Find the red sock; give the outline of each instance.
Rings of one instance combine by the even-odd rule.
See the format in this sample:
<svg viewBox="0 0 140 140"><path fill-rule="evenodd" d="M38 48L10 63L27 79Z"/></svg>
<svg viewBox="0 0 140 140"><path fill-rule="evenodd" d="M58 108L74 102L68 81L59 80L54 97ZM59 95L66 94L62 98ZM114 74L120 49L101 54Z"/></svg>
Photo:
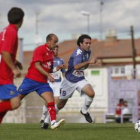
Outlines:
<svg viewBox="0 0 140 140"><path fill-rule="evenodd" d="M6 114L8 112L3 112L5 113L0 113L0 125L1 123L3 118Z"/></svg>
<svg viewBox="0 0 140 140"><path fill-rule="evenodd" d="M50 116L51 121L56 120L56 111L54 106L54 102L50 102L49 104L48 102L48 107L47 105Z"/></svg>
<svg viewBox="0 0 140 140"><path fill-rule="evenodd" d="M11 102L9 101L2 101L4 102L0 102L0 114L3 113L8 112L6 111L12 110Z"/></svg>

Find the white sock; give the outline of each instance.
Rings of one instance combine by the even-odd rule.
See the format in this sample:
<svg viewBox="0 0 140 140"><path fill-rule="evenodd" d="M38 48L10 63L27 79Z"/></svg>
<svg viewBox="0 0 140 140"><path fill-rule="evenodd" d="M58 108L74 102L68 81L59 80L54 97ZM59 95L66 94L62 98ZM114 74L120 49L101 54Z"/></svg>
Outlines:
<svg viewBox="0 0 140 140"><path fill-rule="evenodd" d="M52 120L51 123L52 126L55 122L56 124L56 120Z"/></svg>
<svg viewBox="0 0 140 140"><path fill-rule="evenodd" d="M85 101L83 106L82 109L81 109L84 114L86 114L88 109L93 101L93 98L90 97L86 95L85 97Z"/></svg>
<svg viewBox="0 0 140 140"><path fill-rule="evenodd" d="M43 106L43 110L41 119L44 120L46 117L48 110L46 106L44 104Z"/></svg>
<svg viewBox="0 0 140 140"><path fill-rule="evenodd" d="M50 121L50 117L49 112L46 116L46 117L44 121L44 123L48 123L49 125Z"/></svg>
<svg viewBox="0 0 140 140"><path fill-rule="evenodd" d="M58 114L59 110L57 106L57 104L55 104L56 114Z"/></svg>

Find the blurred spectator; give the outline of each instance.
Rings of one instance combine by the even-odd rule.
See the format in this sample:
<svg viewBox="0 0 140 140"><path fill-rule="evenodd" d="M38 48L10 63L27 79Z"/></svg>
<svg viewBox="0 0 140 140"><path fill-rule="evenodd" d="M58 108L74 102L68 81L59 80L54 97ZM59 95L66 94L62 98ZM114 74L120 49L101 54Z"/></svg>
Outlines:
<svg viewBox="0 0 140 140"><path fill-rule="evenodd" d="M130 114L130 111L128 107L128 102L126 101L124 101L122 111L122 115L125 115ZM129 118L125 118L124 117L123 122L129 122ZM127 117L126 115L125 117Z"/></svg>
<svg viewBox="0 0 140 140"><path fill-rule="evenodd" d="M120 117L121 119L121 114L124 100L121 98L119 101L119 102L116 107L115 118L116 116L116 122L118 123L122 122L121 121Z"/></svg>

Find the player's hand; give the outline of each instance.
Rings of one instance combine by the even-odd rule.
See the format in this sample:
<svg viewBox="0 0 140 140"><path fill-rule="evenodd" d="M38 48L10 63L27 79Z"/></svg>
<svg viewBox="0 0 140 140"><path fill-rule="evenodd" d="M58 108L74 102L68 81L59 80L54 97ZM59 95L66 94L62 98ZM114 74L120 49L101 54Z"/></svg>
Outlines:
<svg viewBox="0 0 140 140"><path fill-rule="evenodd" d="M49 80L49 81L53 83L55 80L49 73L48 76L47 76Z"/></svg>
<svg viewBox="0 0 140 140"><path fill-rule="evenodd" d="M17 59L15 63L16 67L18 67L21 71L23 69L22 65Z"/></svg>
<svg viewBox="0 0 140 140"><path fill-rule="evenodd" d="M14 79L15 78L21 77L21 72L17 69L16 69L12 70L12 71L14 75Z"/></svg>
<svg viewBox="0 0 140 140"><path fill-rule="evenodd" d="M93 59L89 60L89 64L95 64L97 62L97 58L91 58Z"/></svg>
<svg viewBox="0 0 140 140"><path fill-rule="evenodd" d="M58 71L60 69L65 69L67 67L63 64L62 64L58 66L57 67Z"/></svg>

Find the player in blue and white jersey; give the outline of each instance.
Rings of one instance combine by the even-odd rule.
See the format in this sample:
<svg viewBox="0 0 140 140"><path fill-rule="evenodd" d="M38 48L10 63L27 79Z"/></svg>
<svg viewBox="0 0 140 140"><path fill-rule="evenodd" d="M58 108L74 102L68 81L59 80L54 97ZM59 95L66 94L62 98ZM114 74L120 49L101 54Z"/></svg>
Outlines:
<svg viewBox="0 0 140 140"><path fill-rule="evenodd" d="M84 106L81 109L81 114L84 115L86 120L90 123L94 122L93 121L93 120L89 113L88 114L88 109L90 106L92 102L95 95L95 93L92 87L85 78L84 74L84 70L90 65L88 64L95 64L96 62L96 58L93 58L89 60L91 53L90 47L91 43L91 38L89 35L83 34L78 38L77 43L78 47L77 48L72 54L69 60L68 65L68 70L66 71L64 80L62 82L61 86L60 97L58 102L56 106L56 111L58 111L64 107L70 97L72 97L73 94L76 89L81 95L84 94L86 95L85 98Z"/></svg>
<svg viewBox="0 0 140 140"><path fill-rule="evenodd" d="M51 88L52 88L55 101L55 103L57 103L60 95L60 88L62 80L62 75L64 78L65 74L65 67L63 59L62 60L59 56L58 58L58 53L59 47L57 44L54 49L54 54L53 69L53 73L51 73L52 77L56 80L53 83L48 81ZM42 122L42 127L43 129L47 129L49 125L50 120L47 107L46 106L45 104L43 107L43 109L42 116L40 122L41 124Z"/></svg>

